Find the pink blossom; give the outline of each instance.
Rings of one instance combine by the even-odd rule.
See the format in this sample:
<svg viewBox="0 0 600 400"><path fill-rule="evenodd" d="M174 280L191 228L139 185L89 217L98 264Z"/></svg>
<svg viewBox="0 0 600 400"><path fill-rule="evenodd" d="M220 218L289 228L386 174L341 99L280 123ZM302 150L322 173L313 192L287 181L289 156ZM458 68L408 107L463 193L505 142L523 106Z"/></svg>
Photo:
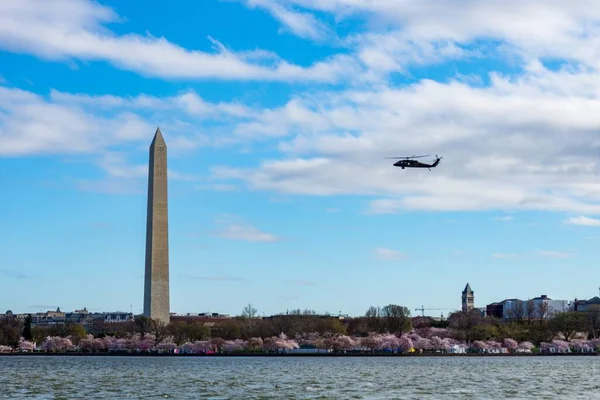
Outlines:
<svg viewBox="0 0 600 400"><path fill-rule="evenodd" d="M20 351L29 352L35 351L36 345L35 347L35 343L28 341L24 340L21 338L22 339L19 343L19 349Z"/></svg>
<svg viewBox="0 0 600 400"><path fill-rule="evenodd" d="M433 336L430 341L430 343L431 349L436 350L441 350L448 351L450 348L450 344L448 340L446 339L441 339L441 338L437 336Z"/></svg>
<svg viewBox="0 0 600 400"><path fill-rule="evenodd" d="M160 351L161 352L171 352L177 348L176 344L172 342L162 342L156 346L156 349Z"/></svg>
<svg viewBox="0 0 600 400"><path fill-rule="evenodd" d="M518 347L518 343L516 340L508 338L505 338L503 342L504 347L511 351L515 351Z"/></svg>
<svg viewBox="0 0 600 400"><path fill-rule="evenodd" d="M382 350L389 349L392 351L397 351L400 346L399 339L398 337L392 334L388 334L380 337L380 349Z"/></svg>
<svg viewBox="0 0 600 400"><path fill-rule="evenodd" d="M359 342L361 347L365 348L372 351L381 349L383 344L381 336L374 334L370 334L370 335L366 337L360 338Z"/></svg>
<svg viewBox="0 0 600 400"><path fill-rule="evenodd" d="M407 336L406 335L402 335L398 340L399 349L403 352L408 352L412 350L414 348L412 340Z"/></svg>
<svg viewBox="0 0 600 400"><path fill-rule="evenodd" d="M485 342L476 340L472 342L470 347L474 349L481 350L489 349L489 345Z"/></svg>
<svg viewBox="0 0 600 400"><path fill-rule="evenodd" d="M223 346L223 350L226 352L234 352L242 350L245 348L245 343L243 340L237 339L236 340L230 341L226 341L224 345Z"/></svg>
<svg viewBox="0 0 600 400"><path fill-rule="evenodd" d="M341 335L334 338L330 343L330 347L337 351L344 351L351 350L356 347L359 343L358 341L348 336Z"/></svg>
<svg viewBox="0 0 600 400"><path fill-rule="evenodd" d="M432 349L432 345L431 340L425 338L419 337L418 336L416 340L413 339L414 348L417 350L428 350Z"/></svg>
<svg viewBox="0 0 600 400"><path fill-rule="evenodd" d="M582 352L593 351L593 346L592 348L591 343L586 340L579 339L575 339L571 341L571 346L575 351Z"/></svg>
<svg viewBox="0 0 600 400"><path fill-rule="evenodd" d="M493 349L500 349L502 348L502 344L496 341L490 340L491 341L487 341L487 344L488 348Z"/></svg>
<svg viewBox="0 0 600 400"><path fill-rule="evenodd" d="M247 340L245 347L248 349L253 350L260 349L263 347L264 343L262 338L258 337L253 337Z"/></svg>
<svg viewBox="0 0 600 400"><path fill-rule="evenodd" d="M555 348L560 352L567 352L570 350L570 346L568 342L561 340L553 340L551 345Z"/></svg>
<svg viewBox="0 0 600 400"><path fill-rule="evenodd" d="M3 345L0 345L0 353L5 353L12 352L12 347Z"/></svg>
<svg viewBox="0 0 600 400"><path fill-rule="evenodd" d="M530 342L526 341L522 342L518 345L519 350L520 349L527 350L531 350L536 347Z"/></svg>
<svg viewBox="0 0 600 400"><path fill-rule="evenodd" d="M69 338L64 338L56 336L52 337L48 336L44 341L41 346L42 350L49 352L53 352L66 351L76 349Z"/></svg>

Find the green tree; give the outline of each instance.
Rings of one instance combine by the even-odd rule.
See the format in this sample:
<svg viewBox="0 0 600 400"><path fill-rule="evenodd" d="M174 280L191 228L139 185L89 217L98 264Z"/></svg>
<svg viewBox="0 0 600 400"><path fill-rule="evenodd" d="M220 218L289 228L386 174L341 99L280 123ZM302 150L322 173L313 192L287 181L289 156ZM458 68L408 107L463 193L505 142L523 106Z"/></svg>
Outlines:
<svg viewBox="0 0 600 400"><path fill-rule="evenodd" d="M0 345L5 345L13 347L17 347L18 346L22 328L20 321L16 318L12 317L0 320Z"/></svg>
<svg viewBox="0 0 600 400"><path fill-rule="evenodd" d="M71 338L71 342L76 345L77 345L82 338L87 334L85 328L80 324L70 324L66 325L66 336L70 336Z"/></svg>
<svg viewBox="0 0 600 400"><path fill-rule="evenodd" d="M412 328L410 316L410 312L407 307L391 304L390 305L384 306L381 310L381 317L384 319L386 328L388 332L393 333L401 334L408 331Z"/></svg>
<svg viewBox="0 0 600 400"><path fill-rule="evenodd" d="M552 333L562 335L566 341L571 341L577 333L586 329L586 315L582 313L574 311L569 312L561 312L556 314L549 320L548 325Z"/></svg>
<svg viewBox="0 0 600 400"><path fill-rule="evenodd" d="M32 330L32 319L31 315L27 315L27 316L25 320L23 332L23 338L28 341L30 341L33 339Z"/></svg>

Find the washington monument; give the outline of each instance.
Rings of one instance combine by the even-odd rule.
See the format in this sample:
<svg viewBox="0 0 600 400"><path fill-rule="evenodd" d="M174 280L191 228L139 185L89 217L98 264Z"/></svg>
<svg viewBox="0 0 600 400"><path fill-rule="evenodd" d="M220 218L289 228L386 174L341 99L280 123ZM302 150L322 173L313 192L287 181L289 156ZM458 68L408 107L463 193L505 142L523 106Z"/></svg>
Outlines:
<svg viewBox="0 0 600 400"><path fill-rule="evenodd" d="M157 129L149 150L149 165L146 240L145 273L144 306L144 316L169 324L170 320L169 279L168 219L167 172L167 149L166 144L159 128Z"/></svg>

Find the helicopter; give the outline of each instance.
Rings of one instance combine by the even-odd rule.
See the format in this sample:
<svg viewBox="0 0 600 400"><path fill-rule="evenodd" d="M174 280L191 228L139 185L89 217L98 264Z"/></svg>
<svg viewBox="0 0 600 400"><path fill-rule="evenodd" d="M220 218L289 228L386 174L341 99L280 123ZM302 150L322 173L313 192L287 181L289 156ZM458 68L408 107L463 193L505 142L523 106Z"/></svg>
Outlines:
<svg viewBox="0 0 600 400"><path fill-rule="evenodd" d="M413 159L417 158L428 157L428 155L415 156L414 155L410 157L384 157L387 159L401 159L393 164L396 167L401 167L402 169L409 168L426 168L430 170L438 165L440 161L443 157L438 157L436 154L436 160L431 164L422 163Z"/></svg>

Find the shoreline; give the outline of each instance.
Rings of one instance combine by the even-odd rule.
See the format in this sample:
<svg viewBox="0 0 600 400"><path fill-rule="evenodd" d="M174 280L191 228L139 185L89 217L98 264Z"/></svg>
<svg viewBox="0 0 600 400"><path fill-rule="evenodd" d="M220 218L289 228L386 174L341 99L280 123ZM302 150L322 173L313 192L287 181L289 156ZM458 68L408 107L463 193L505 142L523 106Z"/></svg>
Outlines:
<svg viewBox="0 0 600 400"><path fill-rule="evenodd" d="M26 356L30 357L59 356L70 356L113 357L117 356L126 357L204 357L208 358L231 357L330 357L383 357L387 358L392 357L402 358L429 357L541 357L574 356L600 356L600 352L584 353L500 353L496 354L468 353L455 354L441 353L408 354L380 353L299 353L295 354L285 353L232 353L210 354L174 354L170 353L166 354L115 352L107 353L83 353L79 352L47 353L43 352L29 353L23 353L16 352L12 353L0 353L0 357L5 356Z"/></svg>

